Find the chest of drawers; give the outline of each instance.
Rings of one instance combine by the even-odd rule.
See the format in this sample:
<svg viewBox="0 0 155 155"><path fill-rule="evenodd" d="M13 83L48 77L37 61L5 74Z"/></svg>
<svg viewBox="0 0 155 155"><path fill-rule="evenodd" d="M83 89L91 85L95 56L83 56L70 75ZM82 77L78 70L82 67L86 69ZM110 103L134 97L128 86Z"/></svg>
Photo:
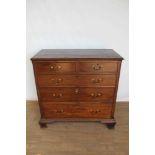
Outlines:
<svg viewBox="0 0 155 155"><path fill-rule="evenodd" d="M123 58L111 49L91 49L87 50L81 49L54 49L44 49L31 58L33 65L34 72L37 92L40 109L41 117L39 123L41 127L46 127L48 123L51 123L57 121L98 121L106 124L108 128L113 128L116 122L114 116L115 107L118 85L121 63Z"/></svg>

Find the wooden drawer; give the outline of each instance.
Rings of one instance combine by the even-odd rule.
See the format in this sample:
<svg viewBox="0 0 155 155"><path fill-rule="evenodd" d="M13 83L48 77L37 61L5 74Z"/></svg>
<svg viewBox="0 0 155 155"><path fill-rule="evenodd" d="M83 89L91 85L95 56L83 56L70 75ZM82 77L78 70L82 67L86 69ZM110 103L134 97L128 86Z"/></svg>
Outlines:
<svg viewBox="0 0 155 155"><path fill-rule="evenodd" d="M76 90L77 92L76 88L63 88L65 87L57 88L51 88L43 87L45 88L40 88L40 96L42 101L55 101L59 102L68 101L76 101L77 99L77 95Z"/></svg>
<svg viewBox="0 0 155 155"><path fill-rule="evenodd" d="M48 74L63 73L75 73L76 71L76 63L72 62L58 62L47 61L43 62L36 62L35 65L36 73L39 74Z"/></svg>
<svg viewBox="0 0 155 155"><path fill-rule="evenodd" d="M55 86L53 87L58 86L77 86L78 82L77 76L73 75L38 75L38 83L39 87L50 87Z"/></svg>
<svg viewBox="0 0 155 155"><path fill-rule="evenodd" d="M112 104L110 104L106 103L101 105L99 104L94 106L94 105L87 104L87 105L82 104L80 105L66 105L62 104L57 105L45 103L44 102L42 106L43 108L43 117L46 118L110 118L111 116L111 114Z"/></svg>
<svg viewBox="0 0 155 155"><path fill-rule="evenodd" d="M116 75L114 74L112 75L82 75L78 77L78 82L80 86L94 87L107 86L115 86L116 84Z"/></svg>
<svg viewBox="0 0 155 155"><path fill-rule="evenodd" d="M72 101L82 101L86 102L93 101L101 101L112 102L113 100L114 91L114 87L96 88L70 88L64 87L58 88L50 88L46 87L44 88L40 88L40 96L42 101L55 101L59 102Z"/></svg>
<svg viewBox="0 0 155 155"><path fill-rule="evenodd" d="M80 76L72 75L38 75L38 83L39 87L44 87L67 86L74 86L79 87L86 86L90 87L111 86L115 86L116 82L116 75L78 75Z"/></svg>
<svg viewBox="0 0 155 155"><path fill-rule="evenodd" d="M80 62L79 65L79 72L84 73L95 73L93 74L100 73L116 73L117 71L117 61L92 61L90 62Z"/></svg>
<svg viewBox="0 0 155 155"><path fill-rule="evenodd" d="M89 102L98 101L111 102L113 101L114 93L114 87L107 87L103 88L80 88L79 91L79 95L78 93L79 97L78 100L81 101Z"/></svg>

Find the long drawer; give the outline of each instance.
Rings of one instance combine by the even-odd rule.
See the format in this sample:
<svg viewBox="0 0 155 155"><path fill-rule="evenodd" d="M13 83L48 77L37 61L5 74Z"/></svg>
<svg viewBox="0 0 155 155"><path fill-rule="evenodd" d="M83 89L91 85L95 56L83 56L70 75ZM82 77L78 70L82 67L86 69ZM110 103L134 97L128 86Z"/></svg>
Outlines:
<svg viewBox="0 0 155 155"><path fill-rule="evenodd" d="M93 101L100 101L111 102L113 99L114 91L114 87L96 88L81 88L77 87L73 88L69 87L59 87L61 88L55 87L56 88L42 87L44 88L40 88L39 92L41 101L54 101L58 102L71 101L84 101L88 102Z"/></svg>
<svg viewBox="0 0 155 155"><path fill-rule="evenodd" d="M116 82L116 75L114 74L112 75L38 75L37 81L38 80L39 87L48 87L65 86L87 86L91 87L108 86L115 86Z"/></svg>
<svg viewBox="0 0 155 155"><path fill-rule="evenodd" d="M43 109L43 117L46 118L110 118L111 116L111 114L112 104L110 104L106 103L101 105L99 104L94 106L94 105L87 104L87 105L82 104L80 105L70 105L58 104L60 105L49 104L45 102L42 107Z"/></svg>

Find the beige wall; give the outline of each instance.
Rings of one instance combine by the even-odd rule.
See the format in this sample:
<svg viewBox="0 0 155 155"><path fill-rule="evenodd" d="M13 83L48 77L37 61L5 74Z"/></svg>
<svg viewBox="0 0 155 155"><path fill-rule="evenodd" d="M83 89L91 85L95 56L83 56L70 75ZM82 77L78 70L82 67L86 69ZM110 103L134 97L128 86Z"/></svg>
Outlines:
<svg viewBox="0 0 155 155"><path fill-rule="evenodd" d="M87 48L112 48L125 58L125 60L122 65L120 81L117 100L128 100L128 76L129 72L128 63L128 46L129 42L128 37L128 0L27 0L27 65L27 94L26 96L27 100L33 100L37 99L33 73L32 66L30 59L33 55L37 53L40 49L47 48Z"/></svg>

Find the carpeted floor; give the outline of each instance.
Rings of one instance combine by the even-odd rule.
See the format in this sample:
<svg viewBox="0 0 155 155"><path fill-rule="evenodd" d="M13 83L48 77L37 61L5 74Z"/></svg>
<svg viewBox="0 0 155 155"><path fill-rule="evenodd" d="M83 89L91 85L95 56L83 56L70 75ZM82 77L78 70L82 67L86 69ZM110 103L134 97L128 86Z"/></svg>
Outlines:
<svg viewBox="0 0 155 155"><path fill-rule="evenodd" d="M110 130L105 126L103 124L90 122L75 122L65 123L61 122L48 125L48 128L41 129L38 124L38 121L40 117L39 108L37 102L28 102L27 105L27 155L128 155L128 103L117 103L115 116L117 123L114 130Z"/></svg>

